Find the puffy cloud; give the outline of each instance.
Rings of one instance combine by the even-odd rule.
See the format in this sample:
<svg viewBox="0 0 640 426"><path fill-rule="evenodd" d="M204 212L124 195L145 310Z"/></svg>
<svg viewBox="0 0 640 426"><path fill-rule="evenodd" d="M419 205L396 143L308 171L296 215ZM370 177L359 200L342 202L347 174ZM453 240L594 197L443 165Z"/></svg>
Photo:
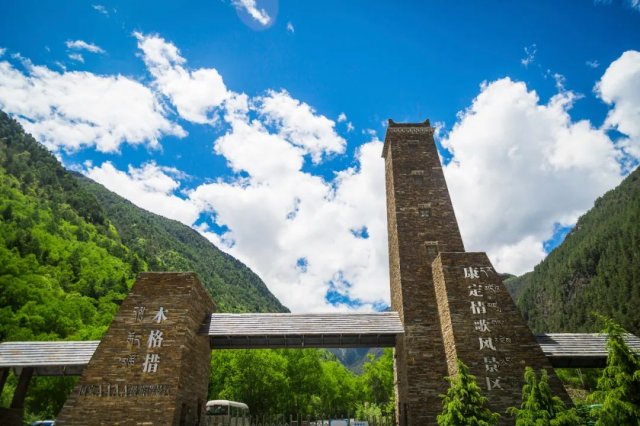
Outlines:
<svg viewBox="0 0 640 426"><path fill-rule="evenodd" d="M94 145L101 152L117 152L122 143L145 144L151 147L159 146L158 139L165 135L186 136L184 129L167 120L164 109L151 90L137 81L121 76L100 76L86 72L57 72L43 66L35 66L24 60L25 70L19 70L6 60L0 63L0 108L16 116L28 132L54 150L62 148L71 151Z"/></svg>
<svg viewBox="0 0 640 426"><path fill-rule="evenodd" d="M271 18L265 9L261 9L257 7L256 0L232 0L232 3L235 8L239 10L243 10L256 21L262 25L266 26L271 23Z"/></svg>
<svg viewBox="0 0 640 426"><path fill-rule="evenodd" d="M96 45L91 43L88 43L82 40L69 40L65 42L67 48L75 50L85 50L94 53L106 53L103 49Z"/></svg>
<svg viewBox="0 0 640 426"><path fill-rule="evenodd" d="M84 57L79 53L70 53L68 56L70 59L77 62L84 63Z"/></svg>
<svg viewBox="0 0 640 426"><path fill-rule="evenodd" d="M609 112L605 121L605 127L609 129L615 129L629 137L620 142L628 153L635 158L640 157L640 51L626 51L618 59L611 63L596 86L596 92L606 103L614 106Z"/></svg>
<svg viewBox="0 0 640 426"><path fill-rule="evenodd" d="M152 212L181 222L190 226L199 218L199 211L193 203L174 194L180 187L179 178L184 177L182 173L174 168L158 166L155 162L146 163L140 168L129 166L128 172L117 170L112 163L107 161L98 166L88 168L85 172L87 176L140 207Z"/></svg>
<svg viewBox="0 0 640 426"><path fill-rule="evenodd" d="M295 32L295 29L292 23L290 22L288 22L286 28L288 32L293 33Z"/></svg>
<svg viewBox="0 0 640 426"><path fill-rule="evenodd" d="M334 131L335 123L324 116L315 114L314 110L307 104L294 99L284 90L278 92L271 90L266 95L257 99L257 109L268 124L275 125L280 136L292 144L301 148L310 154L314 163L320 162L323 154L341 153L345 150L346 141Z"/></svg>
<svg viewBox="0 0 640 426"><path fill-rule="evenodd" d="M183 66L186 62L175 45L156 35L146 35L136 32L135 36L138 40L138 46L141 50L144 61L155 81L155 85L160 92L168 97L179 113L184 119L197 123L212 123L217 120L212 114L230 95L218 71L212 68L203 68L192 71L188 70Z"/></svg>
<svg viewBox="0 0 640 426"><path fill-rule="evenodd" d="M573 224L578 216L590 208L595 198L620 182L622 172L618 161L621 154L603 130L594 128L588 121L573 122L568 112L575 98L571 92L562 91L545 104L541 103L535 91L529 90L524 83L504 78L482 86L481 91L467 110L460 114L458 122L441 143L453 153L453 159L444 169L467 250L487 251L499 270L518 274L526 271L544 257L543 242L551 237L554 224Z"/></svg>
<svg viewBox="0 0 640 426"><path fill-rule="evenodd" d="M372 309L373 304L389 302L384 196L384 168L380 156L382 142L374 140L360 147L357 154L357 166L338 173L332 182L302 171L305 151L279 134L269 132L266 126L256 121L251 122L227 115L232 123L232 130L215 142L215 151L226 158L234 170L245 172L249 176L229 182L218 182L201 185L190 193L190 200L204 210L212 212L218 225L228 227L229 231L221 236L211 232L204 226L199 227L200 232L254 269L265 281L277 297L294 311L320 311L349 309L346 304L330 303L326 297L331 290L337 292L346 299L357 300L360 309Z"/></svg>

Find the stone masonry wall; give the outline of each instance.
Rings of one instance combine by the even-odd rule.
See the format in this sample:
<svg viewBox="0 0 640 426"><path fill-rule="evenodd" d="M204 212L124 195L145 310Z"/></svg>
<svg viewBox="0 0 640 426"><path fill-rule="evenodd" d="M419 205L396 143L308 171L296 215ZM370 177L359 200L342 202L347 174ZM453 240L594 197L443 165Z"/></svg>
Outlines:
<svg viewBox="0 0 640 426"><path fill-rule="evenodd" d="M502 414L501 424L513 424L514 420L504 414L508 406L519 406L525 366L533 367L538 375L543 368L549 373L552 390L566 402L570 402L568 395L524 320L485 253L440 253L433 263L434 279L449 375L457 374L456 359L460 359L467 365L488 398L490 408Z"/></svg>
<svg viewBox="0 0 640 426"><path fill-rule="evenodd" d="M210 360L209 336L198 334L201 325L214 310L214 303L194 273L144 273L139 276L85 370L80 380L58 415L56 425L198 425L206 403Z"/></svg>

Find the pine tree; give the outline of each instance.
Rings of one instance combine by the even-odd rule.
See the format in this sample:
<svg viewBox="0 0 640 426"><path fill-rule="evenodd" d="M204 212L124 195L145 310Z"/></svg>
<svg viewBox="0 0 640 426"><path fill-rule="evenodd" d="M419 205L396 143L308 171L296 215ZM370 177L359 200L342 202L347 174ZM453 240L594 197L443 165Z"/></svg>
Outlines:
<svg viewBox="0 0 640 426"><path fill-rule="evenodd" d="M593 401L603 404L598 411L598 426L611 425L640 425L640 355L631 351L624 340L625 331L620 325L609 319L601 317L599 318L605 325L603 332L608 334L608 340L607 344L608 352L607 365L598 381L597 389L592 396Z"/></svg>
<svg viewBox="0 0 640 426"><path fill-rule="evenodd" d="M461 360L457 360L458 374L446 380L451 383L446 395L440 395L443 400L443 411L437 418L438 425L457 426L469 425L482 426L489 426L497 424L500 415L491 411L486 405L488 399L481 394L481 390L476 381L475 376L471 375L468 368Z"/></svg>
<svg viewBox="0 0 640 426"><path fill-rule="evenodd" d="M580 420L575 409L567 409L563 401L558 397L552 394L549 384L549 378L546 370L543 370L539 382L532 367L526 367L524 375L525 383L522 390L522 402L520 408L511 407L506 411L516 418L516 426L571 426L580 424Z"/></svg>

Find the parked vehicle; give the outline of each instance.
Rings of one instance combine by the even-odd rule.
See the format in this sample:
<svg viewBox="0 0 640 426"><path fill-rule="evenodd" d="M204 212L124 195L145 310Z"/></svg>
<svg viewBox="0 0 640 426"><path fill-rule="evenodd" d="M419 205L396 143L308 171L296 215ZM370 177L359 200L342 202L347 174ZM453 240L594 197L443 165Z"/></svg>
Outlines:
<svg viewBox="0 0 640 426"><path fill-rule="evenodd" d="M212 400L207 402L206 407L206 419L207 425L214 426L220 425L229 426L250 426L250 421L249 408L245 403L226 400Z"/></svg>

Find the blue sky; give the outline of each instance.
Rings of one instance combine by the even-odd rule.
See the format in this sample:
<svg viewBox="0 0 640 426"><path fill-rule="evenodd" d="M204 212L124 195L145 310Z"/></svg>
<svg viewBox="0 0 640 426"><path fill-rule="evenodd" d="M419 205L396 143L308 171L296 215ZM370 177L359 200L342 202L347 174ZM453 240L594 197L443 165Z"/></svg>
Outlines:
<svg viewBox="0 0 640 426"><path fill-rule="evenodd" d="M597 197L615 186L639 163L640 141L640 6L636 0L541 2L289 2L251 0L211 1L187 2L4 2L0 25L0 108L10 113L72 169L79 170L142 207L192 226L216 244L255 269L279 298L294 311L376 309L389 302L383 172L380 151L387 117L401 122L429 120L436 125L448 182L467 249L487 251L499 271L519 273L529 270L553 248Z"/></svg>

